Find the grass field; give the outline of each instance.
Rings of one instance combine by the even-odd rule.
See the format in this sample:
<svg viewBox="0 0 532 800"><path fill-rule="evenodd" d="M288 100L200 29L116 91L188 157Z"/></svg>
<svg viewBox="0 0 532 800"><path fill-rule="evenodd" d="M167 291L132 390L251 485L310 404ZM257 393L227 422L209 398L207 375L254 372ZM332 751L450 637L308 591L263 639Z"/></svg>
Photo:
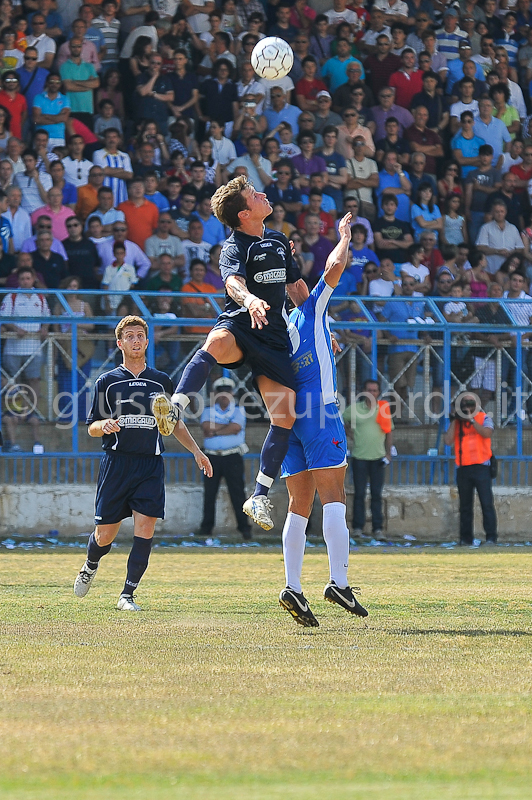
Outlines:
<svg viewBox="0 0 532 800"><path fill-rule="evenodd" d="M366 623L323 601L321 592L328 576L325 553L309 552L304 567L304 590L320 622L320 629L301 629L276 603L284 582L280 551L226 552L155 552L137 599L144 609L139 615L116 612L113 608L122 585L127 551L119 548L105 559L93 589L84 601L75 600L70 585L83 560L83 552L0 553L0 797L4 800L116 800L185 798L189 800L465 800L529 800L532 796L532 625L531 556L524 551L406 552L385 554L373 551L351 556L351 581L364 587L361 601L371 611Z"/></svg>

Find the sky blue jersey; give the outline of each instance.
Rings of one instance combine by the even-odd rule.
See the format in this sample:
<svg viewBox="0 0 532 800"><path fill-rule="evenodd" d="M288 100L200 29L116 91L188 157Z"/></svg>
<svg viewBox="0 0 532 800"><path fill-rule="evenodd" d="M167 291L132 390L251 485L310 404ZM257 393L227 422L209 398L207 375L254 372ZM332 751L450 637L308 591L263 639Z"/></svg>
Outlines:
<svg viewBox="0 0 532 800"><path fill-rule="evenodd" d="M304 303L290 313L288 330L290 343L290 359L295 376L297 397L296 402L296 413L301 414L308 408L335 403L337 398L336 368L330 338L330 330L327 316L329 302L334 289L325 282L323 275Z"/></svg>

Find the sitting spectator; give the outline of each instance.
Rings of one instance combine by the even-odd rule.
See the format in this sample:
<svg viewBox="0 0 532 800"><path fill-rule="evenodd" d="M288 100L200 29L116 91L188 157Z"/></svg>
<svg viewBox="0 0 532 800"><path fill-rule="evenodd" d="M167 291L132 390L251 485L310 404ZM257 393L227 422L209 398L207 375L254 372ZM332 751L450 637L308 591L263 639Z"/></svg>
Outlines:
<svg viewBox="0 0 532 800"><path fill-rule="evenodd" d="M409 198L411 193L411 184L408 176L403 170L398 160L396 152L387 152L384 157L382 170L379 173L379 177L377 189L377 195L379 202L379 215L382 215L382 195L391 193L395 194L398 200L398 204L395 216L399 219L410 222L411 219Z"/></svg>
<svg viewBox="0 0 532 800"><path fill-rule="evenodd" d="M212 197L212 196L216 190L215 184L207 181L206 176L206 168L202 161L193 161L191 165L191 179L186 188L193 191L196 197L196 202L199 202L206 197Z"/></svg>
<svg viewBox="0 0 532 800"><path fill-rule="evenodd" d="M411 223L416 241L419 241L421 233L425 230L430 230L438 237L443 227L443 222L440 210L435 202L436 199L432 187L428 184L421 183L419 187L411 209Z"/></svg>
<svg viewBox="0 0 532 800"><path fill-rule="evenodd" d="M437 159L442 158L444 154L441 137L428 127L429 112L425 106L419 105L414 111L414 124L405 131L405 138L408 142L413 153L423 153L426 158L425 168L427 172L432 178L434 182L436 178L436 169Z"/></svg>
<svg viewBox="0 0 532 800"><path fill-rule="evenodd" d="M350 247L350 254L351 262L349 266L345 271L352 275L355 280L357 289L362 282L365 265L369 262L373 263L378 267L380 262L378 257L367 245L367 231L363 224L355 223L352 227L352 239Z"/></svg>
<svg viewBox="0 0 532 800"><path fill-rule="evenodd" d="M342 190L346 187L348 178L345 158L336 151L336 147L338 139L338 130L333 126L328 126L323 129L324 146L316 154L325 161L328 178L327 184L324 189L326 193L333 198L337 209L342 206L343 198Z"/></svg>
<svg viewBox="0 0 532 800"><path fill-rule="evenodd" d="M323 198L323 194L321 190L312 188L309 194L309 202L304 212L300 214L297 220L297 227L302 233L305 229L305 221L307 214L318 216L320 220L320 235L325 236L336 244L337 238L334 222L334 218L329 214L321 210L321 206ZM285 235L289 236L291 231Z"/></svg>
<svg viewBox="0 0 532 800"><path fill-rule="evenodd" d="M137 274L133 265L126 263L126 248L123 242L115 241L112 246L114 258L112 262L105 267L101 286L102 290L109 291L120 291L129 292L138 282ZM122 295L108 295L104 297L104 307L107 314L115 315L118 307L122 299Z"/></svg>
<svg viewBox="0 0 532 800"><path fill-rule="evenodd" d="M431 187L435 195L437 194L437 187L433 176L425 172L426 162L426 155L422 152L415 152L411 155L408 173L412 187L410 196L415 197L421 183L428 183Z"/></svg>
<svg viewBox="0 0 532 800"><path fill-rule="evenodd" d="M379 91L379 105L373 106L370 110L370 118L367 124L375 141L385 137L385 123L388 118L393 116L398 120L399 126L399 135L402 136L405 129L409 127L413 122L412 114L407 109L400 106L394 101L395 93L393 88L389 87L385 87Z"/></svg>
<svg viewBox="0 0 532 800"><path fill-rule="evenodd" d="M205 282L206 269L203 261L197 258L193 258L190 264L190 280L182 286L182 291L191 294L216 294L216 288ZM189 299L182 298L182 315L188 317L197 318L214 319L217 315L212 305L208 299L203 297L192 297ZM185 333L195 333L206 334L211 326L203 326L199 325L185 328Z"/></svg>
<svg viewBox="0 0 532 800"><path fill-rule="evenodd" d="M166 196L159 191L159 186L160 182L157 174L154 170L153 172L147 172L144 177L144 198L155 205L160 213L169 211L170 207Z"/></svg>
<svg viewBox="0 0 532 800"><path fill-rule="evenodd" d="M144 279L148 274L151 267L151 262L142 249L135 243L127 238L128 227L126 222L117 221L113 224L112 233L112 237L98 247L102 265L109 264L113 261L113 243L117 241L125 245L126 251L126 263L134 265L138 279Z"/></svg>
<svg viewBox="0 0 532 800"><path fill-rule="evenodd" d="M341 116L335 112L331 110L332 106L332 99L329 91L321 91L316 94L317 105L317 109L314 115L315 119L313 131L317 134L324 135L324 129L331 126L338 127L342 122Z"/></svg>
<svg viewBox="0 0 532 800"><path fill-rule="evenodd" d="M88 229L88 220L96 215L101 220L102 226L102 234L107 237L112 233L112 228L115 222L125 222L125 216L123 212L118 210L113 207L114 197L110 187L100 186L97 192L98 205L91 213L87 221L86 226ZM103 173L97 176L93 174L94 179L101 177L103 180ZM98 170L101 168L93 168Z"/></svg>
<svg viewBox="0 0 532 800"><path fill-rule="evenodd" d="M309 111L316 112L318 108L317 96L319 92L327 91L327 86L320 80L316 78L317 70L317 63L313 56L307 56L302 60L303 76L296 84L295 90L296 92L297 104L302 111Z"/></svg>
<svg viewBox="0 0 532 800"><path fill-rule="evenodd" d="M174 259L168 254L163 253L154 259L154 269L158 270L148 282L146 287L148 291L158 291L162 288L167 291L177 292L181 291L182 281L180 275L178 274L174 265Z"/></svg>
<svg viewBox="0 0 532 800"><path fill-rule="evenodd" d="M467 228L465 218L461 212L461 199L459 195L455 194L449 194L445 201L444 207L443 226L440 237L441 242L445 244L453 244L457 246L461 243L468 241Z"/></svg>
<svg viewBox="0 0 532 800"><path fill-rule="evenodd" d="M69 155L62 159L65 170L65 179L78 188L87 184L89 180L89 172L94 167L92 161L83 157L83 152L85 144L82 136L76 134L70 137L68 144Z"/></svg>
<svg viewBox="0 0 532 800"><path fill-rule="evenodd" d="M307 214L304 222L305 232L303 239L304 249L313 254L314 258L311 271L306 278L310 285L314 286L324 270L327 257L334 247L330 239L320 235L320 231L321 221L318 215Z"/></svg>
<svg viewBox="0 0 532 800"><path fill-rule="evenodd" d="M63 242L69 263L76 272L85 289L100 289L100 260L97 249L93 242L83 236L83 226L81 220L72 215L66 221L68 236Z"/></svg>
<svg viewBox="0 0 532 800"><path fill-rule="evenodd" d="M187 239L189 225L191 220L197 218L195 214L196 196L193 190L189 189L185 186L181 193L178 209L174 211L170 211L174 224L171 232L182 240Z"/></svg>
<svg viewBox="0 0 532 800"><path fill-rule="evenodd" d="M19 252L24 241L32 235L32 229L30 215L21 207L22 197L22 192L19 186L12 185L7 188L8 206L4 216L10 223L13 231L13 244L15 252Z"/></svg>
<svg viewBox="0 0 532 800"><path fill-rule="evenodd" d="M276 230L282 232L288 239L295 230L294 226L286 221L286 212L282 203L274 203L272 213L265 221L266 227L270 230Z"/></svg>
<svg viewBox="0 0 532 800"><path fill-rule="evenodd" d="M423 245L425 254L424 263L429 269L431 277L431 280L434 284L434 280L438 271L444 264L444 259L440 251L437 246L437 238L433 231L429 230L424 230L420 236L419 243ZM445 248L449 248L454 247L454 245L446 245Z"/></svg>
<svg viewBox="0 0 532 800"><path fill-rule="evenodd" d="M409 261L402 264L400 268L401 272L401 278L408 276L413 277L417 284L416 290L422 294L427 294L431 292L430 270L423 264L424 256L424 249L421 244L417 243L410 246L408 253Z"/></svg>
<svg viewBox="0 0 532 800"><path fill-rule="evenodd" d="M190 273L190 268L193 260L201 260L204 264L208 263L211 244L203 239L203 225L201 221L195 218L189 222L188 238L183 241L183 246L185 253L185 262L184 273L187 277Z"/></svg>
<svg viewBox="0 0 532 800"><path fill-rule="evenodd" d="M77 200L75 210L77 216L84 221L91 215L96 212L99 216L98 210L101 205L100 189L104 188L111 192L111 199L105 203L109 210L113 209L114 203L114 198L113 191L109 186L103 187L105 173L103 167L94 165L89 171L87 183L78 187L77 194ZM111 224L108 218L104 224Z"/></svg>
<svg viewBox="0 0 532 800"><path fill-rule="evenodd" d="M415 94L421 92L423 88L422 75L422 71L416 68L416 56L414 52L411 48L405 48L401 55L401 61L402 65L400 70L392 74L389 81L389 86L395 90L395 103L400 106L406 109L410 108Z"/></svg>
<svg viewBox="0 0 532 800"><path fill-rule="evenodd" d="M376 218L376 210L373 200L373 194L372 190L377 188L379 183L378 169L375 161L365 155L365 140L358 135L353 141L354 153L354 158L348 159L346 163L348 178L345 195L346 199L354 195L359 202L362 215L372 221Z"/></svg>
<svg viewBox="0 0 532 800"><path fill-rule="evenodd" d="M19 187L22 192L22 208L30 215L37 209L42 207L47 201L47 192L52 186L52 180L49 174L45 173L40 173L37 168L37 153L33 150L25 150L23 158L25 169L15 174L14 181L14 185Z"/></svg>
<svg viewBox="0 0 532 800"><path fill-rule="evenodd" d="M38 220L35 229L36 233L27 238L22 244L21 248L21 252L33 253L37 248L37 235L43 231L52 232L52 222L50 217L46 215L42 215ZM51 246L52 251L58 253L66 261L68 260L66 254L62 241L54 237Z"/></svg>
<svg viewBox="0 0 532 800"><path fill-rule="evenodd" d="M118 206L118 210L123 212L130 232L130 239L142 249L144 248L146 240L153 234L157 227L158 223L159 212L156 205L145 199L144 194L144 183L140 178L135 178L130 183L128 189L129 200L123 202Z"/></svg>
<svg viewBox="0 0 532 800"><path fill-rule="evenodd" d="M75 186L65 180L65 171L64 166L61 160L57 159L50 164L50 174L52 178L53 186L61 189L62 195L62 204L72 209L73 210L77 201L77 190Z"/></svg>
<svg viewBox="0 0 532 800"><path fill-rule="evenodd" d="M172 267L181 270L185 264L185 258L183 246L179 237L169 234L173 223L172 217L168 212L160 213L157 229L154 234L147 239L145 245L145 251L150 259L153 268L155 268L158 259L162 254L167 254L171 257L172 263Z"/></svg>
<svg viewBox="0 0 532 800"><path fill-rule="evenodd" d="M302 207L301 196L300 190L293 185L294 172L290 161L283 159L278 163L277 174L277 180L268 186L265 191L268 199L272 205L276 202L282 202L287 212L287 220L294 225L296 219L295 215L300 212Z"/></svg>
<svg viewBox="0 0 532 800"><path fill-rule="evenodd" d="M272 183L271 163L261 155L262 145L260 137L252 134L247 140L248 154L235 159L230 166L233 176L237 167L245 167L251 182L257 191L262 192Z"/></svg>
<svg viewBox="0 0 532 800"><path fill-rule="evenodd" d="M225 228L214 215L212 212L211 202L210 198L205 197L197 204L196 213L203 225L203 240L213 245L224 242L226 238Z"/></svg>
<svg viewBox="0 0 532 800"><path fill-rule="evenodd" d="M31 215L32 224L35 225L40 216L46 215L51 218L52 224L52 231L54 238L62 240L67 237L66 221L72 214L72 208L63 205L62 199L63 195L62 190L58 187L53 187L48 190L47 194L48 204L34 211Z"/></svg>
<svg viewBox="0 0 532 800"><path fill-rule="evenodd" d="M487 263L486 256L478 251L471 253L470 260L471 269L466 270L464 274L464 283L470 286L471 297L486 298L488 295L488 289L492 281L490 274L486 271ZM477 316L480 306L477 306Z"/></svg>
<svg viewBox="0 0 532 800"><path fill-rule="evenodd" d="M46 338L49 325L36 322L7 322L7 318L26 317L49 317L50 311L44 295L35 293L27 294L9 293L4 298L0 307L0 316L3 320L2 327L4 331L15 333L17 337L6 340L2 356L2 367L11 378L17 375L17 381L24 382L31 391L26 395L19 391L13 399L22 409L15 414L8 413L3 417L7 435L3 447L4 452L20 452L21 448L16 441L16 433L19 422L26 422L32 427L34 444L39 444L38 439L39 418L36 412L37 399L40 395L40 384L42 360L42 351L41 344ZM18 288L28 290L34 288L36 280L35 270L31 267L19 267L17 271Z"/></svg>
<svg viewBox="0 0 532 800"><path fill-rule="evenodd" d="M494 276L506 257L514 250L524 252L524 246L517 228L506 220L507 212L507 205L502 201L495 201L492 206L493 219L481 227L476 243L478 250L487 256L488 270Z"/></svg>
<svg viewBox="0 0 532 800"><path fill-rule="evenodd" d="M368 157L373 157L375 153L375 147L372 135L370 129L360 123L358 110L354 106L349 106L342 112L343 124L338 127L338 140L336 148L338 153L349 159L354 157L353 143L357 138L362 137L364 141L364 154Z"/></svg>
<svg viewBox="0 0 532 800"><path fill-rule="evenodd" d="M121 121L116 115L114 105L111 100L104 99L99 102L98 107L99 112L94 121L94 133L103 141L103 135L108 128L113 127L119 131L121 135L123 134Z"/></svg>
<svg viewBox="0 0 532 800"><path fill-rule="evenodd" d="M379 166L381 166L385 153L394 151L397 155L399 163L403 166L409 165L410 157L410 145L406 138L399 137L399 124L396 118L390 116L385 123L386 137L375 143L376 151L375 158Z"/></svg>

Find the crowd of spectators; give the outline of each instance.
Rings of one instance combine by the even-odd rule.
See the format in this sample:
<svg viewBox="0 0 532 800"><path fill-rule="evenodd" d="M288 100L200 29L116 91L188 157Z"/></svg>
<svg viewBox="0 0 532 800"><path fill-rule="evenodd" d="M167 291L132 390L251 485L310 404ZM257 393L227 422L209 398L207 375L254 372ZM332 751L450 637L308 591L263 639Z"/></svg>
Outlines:
<svg viewBox="0 0 532 800"><path fill-rule="evenodd" d="M25 286L29 269L35 289L66 287L74 278L76 288L122 292L85 302L79 314L115 314L128 310L130 288L198 295L224 291L217 260L227 232L212 214L210 200L216 188L235 175L247 175L258 190L265 191L274 208L267 224L291 238L302 275L312 288L337 240L337 221L345 210L353 214L351 262L335 294L411 297L406 303L373 304L377 318L397 322L426 316L425 296L442 296L444 317L455 324L497 317L500 296L522 298L525 324L530 320L532 153L532 14L528 0L374 0L332 0L332 6L319 0L93 0L1 0L0 13L0 286ZM287 77L272 81L259 79L249 62L254 45L267 34L285 38L294 50L294 66ZM412 385L417 365L409 363L413 345L401 345L396 332L382 335L389 374L401 373L394 386L403 397ZM161 316L215 317L211 303L196 295L177 306L162 296L153 305ZM179 345L161 329L157 339L158 364L170 368L179 356ZM356 301L334 304L331 313L338 320L366 320ZM371 332L347 330L342 339L369 355ZM487 365L476 371L486 392L493 384L493 370ZM12 295L6 295L0 313L11 317L20 314ZM28 349L28 342L10 341L11 356ZM492 306L474 306L474 298L494 298ZM442 386L439 362L433 370L434 386ZM361 358L360 381L368 377L368 361ZM467 348L469 362L480 355ZM192 325L185 332L205 331Z"/></svg>

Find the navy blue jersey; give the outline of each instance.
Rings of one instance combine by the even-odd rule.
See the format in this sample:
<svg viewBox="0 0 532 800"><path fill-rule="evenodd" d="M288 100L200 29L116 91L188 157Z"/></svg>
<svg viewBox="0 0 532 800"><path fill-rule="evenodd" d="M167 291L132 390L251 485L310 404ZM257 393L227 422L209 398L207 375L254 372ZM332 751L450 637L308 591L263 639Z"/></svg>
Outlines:
<svg viewBox="0 0 532 800"><path fill-rule="evenodd" d="M166 373L147 367L137 376L122 365L102 375L96 381L92 406L87 419L87 424L104 419L116 419L121 429L118 433L104 434L102 446L105 451L125 454L150 456L159 455L165 450L151 410L151 400L156 394L165 393L170 395L174 392L172 382Z"/></svg>
<svg viewBox="0 0 532 800"><path fill-rule="evenodd" d="M252 334L258 337L267 345L279 348L287 348L287 317L285 309L286 293L286 284L292 284L300 279L300 272L293 259L289 243L285 235L277 231L265 230L263 237L250 236L236 229L226 241L222 248L219 264L222 277L225 283L229 276L236 275L244 278L249 291L269 304L270 309L267 313L268 325L261 330L254 329ZM225 308L219 319L234 319L251 331L251 319L247 309L238 305L229 295L226 289Z"/></svg>

